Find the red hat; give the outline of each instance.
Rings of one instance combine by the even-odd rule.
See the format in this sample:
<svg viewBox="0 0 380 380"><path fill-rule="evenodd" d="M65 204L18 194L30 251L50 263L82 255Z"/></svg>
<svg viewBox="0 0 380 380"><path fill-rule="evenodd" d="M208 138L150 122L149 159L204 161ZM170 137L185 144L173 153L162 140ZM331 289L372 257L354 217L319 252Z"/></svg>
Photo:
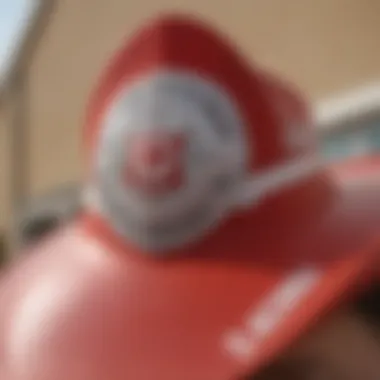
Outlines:
<svg viewBox="0 0 380 380"><path fill-rule="evenodd" d="M278 355L332 307L341 302L372 276L380 243L380 183L375 176L376 164L362 176L349 173L361 167L347 163L339 167L326 167L319 157L308 111L295 90L258 69L249 67L235 47L202 23L185 17L165 16L149 24L129 41L107 68L90 103L85 135L88 167L85 214L37 247L4 275L0 289L0 376L2 380L152 380L230 380L257 370Z"/></svg>

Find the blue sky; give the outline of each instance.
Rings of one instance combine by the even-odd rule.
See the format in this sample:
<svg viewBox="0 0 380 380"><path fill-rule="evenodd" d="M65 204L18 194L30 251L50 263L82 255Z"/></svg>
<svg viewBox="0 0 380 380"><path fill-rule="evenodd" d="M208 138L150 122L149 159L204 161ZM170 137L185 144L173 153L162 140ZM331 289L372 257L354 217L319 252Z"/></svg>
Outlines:
<svg viewBox="0 0 380 380"><path fill-rule="evenodd" d="M35 0L0 0L0 74L5 70L8 58L17 43L19 36L22 31L27 16Z"/></svg>

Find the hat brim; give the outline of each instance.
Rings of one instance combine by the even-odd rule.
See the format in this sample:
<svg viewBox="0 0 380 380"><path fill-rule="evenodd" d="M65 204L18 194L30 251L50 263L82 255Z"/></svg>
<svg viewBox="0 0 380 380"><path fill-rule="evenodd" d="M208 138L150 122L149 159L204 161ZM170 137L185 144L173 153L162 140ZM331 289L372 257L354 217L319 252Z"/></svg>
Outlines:
<svg viewBox="0 0 380 380"><path fill-rule="evenodd" d="M68 378L76 378L78 370L96 380L106 378L144 380L154 378L160 380L231 380L249 370L254 371L278 355L329 310L340 302L364 280L372 276L377 260L376 253L380 246L380 182L340 184L341 179L336 179L340 192L321 218L311 224L306 239L294 239L282 248L289 251L304 250L339 253L335 259L318 265L307 263L297 267L286 265L223 260L216 256L200 257L188 257L181 260L150 260L131 253L115 251L94 236L94 226L81 221L60 232L32 252L24 264L11 270L2 284L2 294L10 294L0 300L0 310L13 310L0 320L11 326L0 346L14 339L21 330L17 344L26 366L39 367L42 374L46 365Z"/></svg>

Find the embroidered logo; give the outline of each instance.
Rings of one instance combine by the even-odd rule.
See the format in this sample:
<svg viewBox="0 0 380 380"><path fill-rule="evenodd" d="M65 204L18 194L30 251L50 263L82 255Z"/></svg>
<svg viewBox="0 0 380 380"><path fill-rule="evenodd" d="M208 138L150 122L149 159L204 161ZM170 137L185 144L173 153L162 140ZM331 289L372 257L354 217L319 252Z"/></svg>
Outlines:
<svg viewBox="0 0 380 380"><path fill-rule="evenodd" d="M147 132L135 133L128 137L125 161L125 180L127 185L148 196L156 196L165 195L177 190L184 184L185 176L185 153L187 142L185 133L177 132L155 131L153 132Z"/></svg>

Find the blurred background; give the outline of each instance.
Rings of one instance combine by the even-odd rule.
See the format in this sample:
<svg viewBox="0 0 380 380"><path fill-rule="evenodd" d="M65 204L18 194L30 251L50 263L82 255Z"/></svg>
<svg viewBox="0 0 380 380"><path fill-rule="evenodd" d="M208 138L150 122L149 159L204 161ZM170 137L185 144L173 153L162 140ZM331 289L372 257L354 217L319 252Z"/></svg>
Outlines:
<svg viewBox="0 0 380 380"><path fill-rule="evenodd" d="M236 0L141 0L137 2L121 0L0 0L0 247L2 259L11 257L15 249L38 238L48 231L73 217L79 210L79 199L81 174L81 126L87 99L100 71L116 48L143 20L161 10L175 9L199 14L223 30L239 43L250 60L255 61L298 85L311 100L323 153L328 160L337 160L347 156L380 152L380 51L379 47L380 25L380 0Z"/></svg>

